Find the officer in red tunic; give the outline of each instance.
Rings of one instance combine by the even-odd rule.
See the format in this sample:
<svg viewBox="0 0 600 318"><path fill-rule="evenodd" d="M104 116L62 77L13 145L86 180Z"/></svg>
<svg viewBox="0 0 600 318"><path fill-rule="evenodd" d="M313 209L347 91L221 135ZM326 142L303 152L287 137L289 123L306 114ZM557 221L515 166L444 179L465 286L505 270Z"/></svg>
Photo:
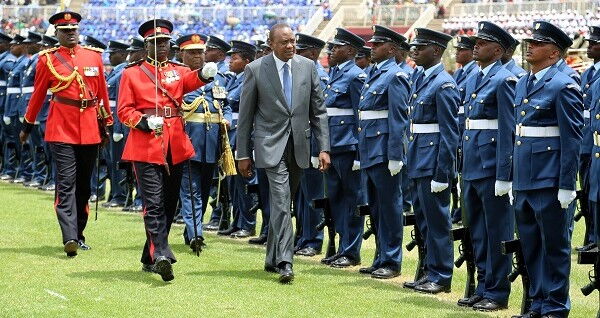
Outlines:
<svg viewBox="0 0 600 318"><path fill-rule="evenodd" d="M56 27L55 33L61 46L40 52L37 66L33 92L24 117L24 126L19 139L24 142L31 131L44 102L48 89L53 94L47 120L45 139L49 144L56 167L55 209L61 229L65 253L70 257L76 256L78 248L89 249L83 234L88 218L88 200L90 196L90 178L99 146L108 125L112 125L113 120L110 112L108 96L101 54L97 49L79 46L78 41L78 24L82 17L78 13L67 11L52 15L48 21Z"/></svg>
<svg viewBox="0 0 600 318"><path fill-rule="evenodd" d="M172 22L160 19L146 21L137 30L144 39L148 55L145 60L133 63L124 70L120 84L118 103L118 117L122 123L131 128L121 160L132 161L144 207L143 214L147 239L142 255L143 270L159 273L165 282L174 279L172 265L176 260L168 244L168 236L175 212L180 189L182 173L184 162L194 156L194 149L189 138L185 133L180 106L184 94L198 89L213 78L217 71L216 63L207 63L201 71L192 71L187 66L168 60L170 35L173 29Z"/></svg>

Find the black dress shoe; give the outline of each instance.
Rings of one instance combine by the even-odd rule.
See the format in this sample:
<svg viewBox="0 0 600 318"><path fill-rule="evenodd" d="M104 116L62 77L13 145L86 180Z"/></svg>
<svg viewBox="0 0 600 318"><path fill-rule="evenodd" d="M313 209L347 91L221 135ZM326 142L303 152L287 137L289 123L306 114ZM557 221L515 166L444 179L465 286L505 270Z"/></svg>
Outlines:
<svg viewBox="0 0 600 318"><path fill-rule="evenodd" d="M585 245L581 247L576 247L575 250L579 252L582 252L589 251L596 247L598 245L595 243L591 243L586 245Z"/></svg>
<svg viewBox="0 0 600 318"><path fill-rule="evenodd" d="M399 276L399 272L395 270L385 267L378 269L371 273L371 277L373 278L380 279L390 279Z"/></svg>
<svg viewBox="0 0 600 318"><path fill-rule="evenodd" d="M482 296L475 294L470 297L466 298L462 298L458 300L457 305L463 307L472 307L477 303L478 303L483 300L484 300Z"/></svg>
<svg viewBox="0 0 600 318"><path fill-rule="evenodd" d="M473 305L473 309L479 311L484 311L488 312L495 311L508 308L507 307L507 305L502 305L493 300L489 299L484 299L480 301Z"/></svg>
<svg viewBox="0 0 600 318"><path fill-rule="evenodd" d="M39 187L41 184L42 183L36 180L32 180L28 182L24 182L23 185L27 187Z"/></svg>
<svg viewBox="0 0 600 318"><path fill-rule="evenodd" d="M262 245L266 244L267 240L267 236L265 235L261 235L255 238L249 239L248 243L254 245Z"/></svg>
<svg viewBox="0 0 600 318"><path fill-rule="evenodd" d="M285 262L284 264L280 266L278 271L280 275L279 280L279 282L283 284L287 284L292 282L294 278L294 274L292 268L292 264Z"/></svg>
<svg viewBox="0 0 600 318"><path fill-rule="evenodd" d="M360 261L359 260L355 260L351 258L346 256L342 256L331 263L330 266L336 268L345 268L347 267L360 265Z"/></svg>
<svg viewBox="0 0 600 318"><path fill-rule="evenodd" d="M77 254L77 250L79 247L78 241L74 240L68 240L64 245L64 252L66 253L68 257L75 257Z"/></svg>
<svg viewBox="0 0 600 318"><path fill-rule="evenodd" d="M267 272L274 273L278 272L278 271L277 267L270 265L266 265L265 263L264 270Z"/></svg>
<svg viewBox="0 0 600 318"><path fill-rule="evenodd" d="M197 238L193 238L189 243L189 245L191 249L194 253L203 251L202 250L202 247L206 246L202 237L195 237Z"/></svg>
<svg viewBox="0 0 600 318"><path fill-rule="evenodd" d="M297 255L303 256L312 257L318 254L318 251L315 249L311 247L307 247L300 249L294 253Z"/></svg>
<svg viewBox="0 0 600 318"><path fill-rule="evenodd" d="M539 318L541 317L540 313L534 312L535 311L530 311L526 313L521 315L514 315L510 318Z"/></svg>
<svg viewBox="0 0 600 318"><path fill-rule="evenodd" d="M80 249L83 250L89 250L92 248L84 242L85 241L79 240L78 243Z"/></svg>
<svg viewBox="0 0 600 318"><path fill-rule="evenodd" d="M12 183L23 183L27 181L24 177L19 177L14 179L13 178Z"/></svg>
<svg viewBox="0 0 600 318"><path fill-rule="evenodd" d="M336 254L333 255L328 257L323 258L320 262L323 264L329 265L334 261L342 255Z"/></svg>
<svg viewBox="0 0 600 318"><path fill-rule="evenodd" d="M231 234L230 236L237 239L242 239L250 237L255 235L254 231L250 231L243 229L241 229Z"/></svg>
<svg viewBox="0 0 600 318"><path fill-rule="evenodd" d="M216 231L219 236L229 236L235 232L236 232L240 229L239 228L233 227L229 227L228 229Z"/></svg>
<svg viewBox="0 0 600 318"><path fill-rule="evenodd" d="M414 289L415 287L424 283L427 282L427 277L426 275L422 277L415 281L405 282L403 283L403 287L409 289Z"/></svg>
<svg viewBox="0 0 600 318"><path fill-rule="evenodd" d="M143 210L143 206L141 205L135 205L129 209L131 210L129 211L134 212L142 212Z"/></svg>
<svg viewBox="0 0 600 318"><path fill-rule="evenodd" d="M212 221L208 223L203 226L203 230L208 231L217 231L219 228L219 222L218 220L216 221Z"/></svg>
<svg viewBox="0 0 600 318"><path fill-rule="evenodd" d="M451 289L451 286L445 286L432 282L426 282L415 287L415 290L419 292L431 294L437 294L441 292L449 293Z"/></svg>
<svg viewBox="0 0 600 318"><path fill-rule="evenodd" d="M544 314L546 315L542 315L541 318L559 318L559 316L558 315L550 314Z"/></svg>
<svg viewBox="0 0 600 318"><path fill-rule="evenodd" d="M41 190L46 191L55 191L56 187L54 183L52 184L50 184L43 186Z"/></svg>
<svg viewBox="0 0 600 318"><path fill-rule="evenodd" d="M151 273L154 272L154 269L152 264L142 264L142 270L143 272L147 272Z"/></svg>
<svg viewBox="0 0 600 318"><path fill-rule="evenodd" d="M154 272L155 272L160 275L163 281L170 281L174 279L174 276L171 262L168 258L164 256L161 256L156 259L154 266Z"/></svg>
<svg viewBox="0 0 600 318"><path fill-rule="evenodd" d="M13 177L7 174L2 174L4 175L0 175L0 180L5 181L10 181L14 179Z"/></svg>
<svg viewBox="0 0 600 318"><path fill-rule="evenodd" d="M372 266L368 267L364 267L359 269L359 273L363 274L367 274L369 275L373 273L373 272L377 270L377 268Z"/></svg>

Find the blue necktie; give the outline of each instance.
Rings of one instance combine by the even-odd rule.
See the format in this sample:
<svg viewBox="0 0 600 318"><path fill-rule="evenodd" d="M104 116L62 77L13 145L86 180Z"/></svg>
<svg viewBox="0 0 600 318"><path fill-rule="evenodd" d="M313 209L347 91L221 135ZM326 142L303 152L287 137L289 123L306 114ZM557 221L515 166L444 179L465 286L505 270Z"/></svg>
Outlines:
<svg viewBox="0 0 600 318"><path fill-rule="evenodd" d="M533 89L535 77L534 75L530 75L529 78L527 86L527 92L529 93Z"/></svg>
<svg viewBox="0 0 600 318"><path fill-rule="evenodd" d="M478 75L476 79L476 88L478 87L482 80L484 76L482 71L480 71L479 70Z"/></svg>
<svg viewBox="0 0 600 318"><path fill-rule="evenodd" d="M338 67L336 66L332 68L331 76L329 77L334 78L338 71Z"/></svg>
<svg viewBox="0 0 600 318"><path fill-rule="evenodd" d="M286 62L283 67L283 89L285 97L289 107L291 108L292 106L292 83L290 73L289 66Z"/></svg>
<svg viewBox="0 0 600 318"><path fill-rule="evenodd" d="M416 82L415 83L415 87L418 88L419 88L424 78L424 71L421 71L417 78Z"/></svg>

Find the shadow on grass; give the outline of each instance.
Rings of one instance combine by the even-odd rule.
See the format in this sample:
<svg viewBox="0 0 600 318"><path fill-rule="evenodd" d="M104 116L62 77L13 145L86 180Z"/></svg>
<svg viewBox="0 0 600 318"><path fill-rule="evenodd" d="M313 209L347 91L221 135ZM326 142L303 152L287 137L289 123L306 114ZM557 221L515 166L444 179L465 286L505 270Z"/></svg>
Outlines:
<svg viewBox="0 0 600 318"><path fill-rule="evenodd" d="M0 248L0 254L5 253L19 253L24 254L22 253L38 256L48 257L60 259L69 259L60 247L56 246L41 246L37 247L8 247L4 248L4 247Z"/></svg>
<svg viewBox="0 0 600 318"><path fill-rule="evenodd" d="M94 279L101 280L105 282L128 281L138 283L150 284L151 287L161 287L168 286L170 283L162 281L158 275L156 274L144 272L140 270L94 270L82 272L74 272L67 275L68 276L74 278Z"/></svg>
<svg viewBox="0 0 600 318"><path fill-rule="evenodd" d="M263 270L259 269L245 269L239 270L230 269L226 270L211 270L190 272L186 275L202 276L207 277L220 277L235 278L248 279L250 278L264 280L268 281L272 281L278 277L276 273L269 273Z"/></svg>

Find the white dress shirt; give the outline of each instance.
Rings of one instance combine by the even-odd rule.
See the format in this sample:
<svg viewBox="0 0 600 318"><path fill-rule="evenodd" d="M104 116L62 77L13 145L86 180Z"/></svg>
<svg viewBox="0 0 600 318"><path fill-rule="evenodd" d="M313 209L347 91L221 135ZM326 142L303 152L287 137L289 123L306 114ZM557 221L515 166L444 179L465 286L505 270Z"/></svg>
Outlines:
<svg viewBox="0 0 600 318"><path fill-rule="evenodd" d="M281 60L274 54L273 55L275 61L276 67L279 77L282 90L283 91L284 84L283 79L283 65L288 64L290 79L293 85L292 71L291 66L291 59L286 62L285 62ZM283 92L284 94L285 96L285 92Z"/></svg>

